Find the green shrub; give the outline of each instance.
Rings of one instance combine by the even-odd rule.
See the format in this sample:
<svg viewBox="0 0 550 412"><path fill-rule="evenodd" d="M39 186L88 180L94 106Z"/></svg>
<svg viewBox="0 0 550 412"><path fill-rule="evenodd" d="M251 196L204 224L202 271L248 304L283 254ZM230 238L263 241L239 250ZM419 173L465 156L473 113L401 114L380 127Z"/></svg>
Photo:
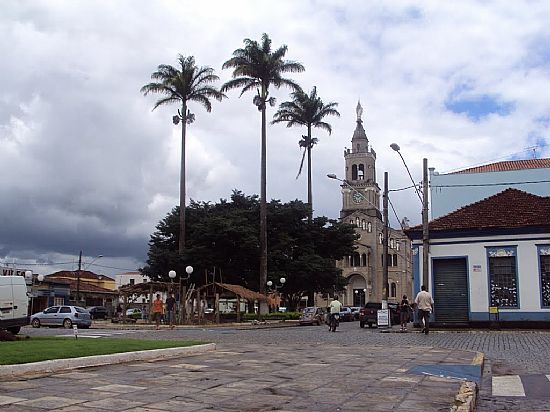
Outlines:
<svg viewBox="0 0 550 412"><path fill-rule="evenodd" d="M241 319L250 321L251 320L261 320L259 321L268 320L298 320L301 314L300 312L272 312L274 313L269 313L262 315L257 314L253 313L247 313L242 315Z"/></svg>

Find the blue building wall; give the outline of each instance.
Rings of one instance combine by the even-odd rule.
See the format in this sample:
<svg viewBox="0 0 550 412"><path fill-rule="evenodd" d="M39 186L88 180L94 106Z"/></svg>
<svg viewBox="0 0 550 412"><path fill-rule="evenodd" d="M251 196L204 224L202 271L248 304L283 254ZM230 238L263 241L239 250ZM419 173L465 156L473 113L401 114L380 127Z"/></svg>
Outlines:
<svg viewBox="0 0 550 412"><path fill-rule="evenodd" d="M500 172L444 174L430 173L431 219L436 218L503 191L510 187L540 196L550 196L550 183L522 183L518 182L534 182L550 180L550 168L539 168ZM491 186L444 187L440 187L452 185L486 185L491 183ZM506 183L518 183L512 185Z"/></svg>

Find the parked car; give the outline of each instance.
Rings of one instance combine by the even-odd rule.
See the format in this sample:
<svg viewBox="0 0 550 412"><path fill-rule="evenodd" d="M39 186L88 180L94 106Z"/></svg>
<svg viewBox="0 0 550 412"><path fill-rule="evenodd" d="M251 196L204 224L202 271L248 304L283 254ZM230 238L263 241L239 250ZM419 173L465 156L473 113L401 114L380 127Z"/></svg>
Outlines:
<svg viewBox="0 0 550 412"><path fill-rule="evenodd" d="M353 320L359 320L359 313L361 308L359 307L353 307L349 308L351 309L353 317Z"/></svg>
<svg viewBox="0 0 550 412"><path fill-rule="evenodd" d="M318 326L324 323L326 319L326 315L325 310L319 307L305 307L303 312L299 319L299 325L316 325Z"/></svg>
<svg viewBox="0 0 550 412"><path fill-rule="evenodd" d="M377 324L377 314L378 310L382 308L382 304L378 302L367 302L365 306L360 310L359 317L360 327L363 328L366 324L370 328ZM399 325L400 321L399 305L395 303L388 302L388 307L390 310L391 319L391 323Z"/></svg>
<svg viewBox="0 0 550 412"><path fill-rule="evenodd" d="M42 326L62 326L66 328L72 328L73 325L83 328L89 328L91 325L91 317L89 312L84 308L76 306L65 306L62 305L58 306L47 307L43 312L37 313L31 316L31 324L34 328L38 328Z"/></svg>
<svg viewBox="0 0 550 412"><path fill-rule="evenodd" d="M126 317L128 317L132 319L142 319L142 313L141 309L137 308L131 308L126 310Z"/></svg>
<svg viewBox="0 0 550 412"><path fill-rule="evenodd" d="M351 321L353 320L353 316L352 311L350 307L342 307L342 308L339 315L340 315L340 321Z"/></svg>
<svg viewBox="0 0 550 412"><path fill-rule="evenodd" d="M108 309L102 306L93 306L88 308L88 312L90 313L91 319L106 319L108 316Z"/></svg>

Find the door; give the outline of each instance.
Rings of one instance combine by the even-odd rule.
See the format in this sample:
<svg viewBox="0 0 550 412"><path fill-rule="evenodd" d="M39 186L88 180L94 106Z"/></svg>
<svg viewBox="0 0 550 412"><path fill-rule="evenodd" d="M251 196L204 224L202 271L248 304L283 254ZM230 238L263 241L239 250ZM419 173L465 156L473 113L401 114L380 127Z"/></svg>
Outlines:
<svg viewBox="0 0 550 412"><path fill-rule="evenodd" d="M468 323L469 319L468 283L467 276L467 263L466 258L452 258L448 259L437 259L433 260L433 265L434 287L433 293L434 305L434 320L439 323L450 324Z"/></svg>
<svg viewBox="0 0 550 412"><path fill-rule="evenodd" d="M57 321L59 308L58 306L54 306L46 309L40 319L41 324L46 325L53 325L57 324Z"/></svg>
<svg viewBox="0 0 550 412"><path fill-rule="evenodd" d="M9 277L3 275L0 279L0 327L5 323L7 326L13 319L13 308L14 304L13 299L13 289L11 276Z"/></svg>

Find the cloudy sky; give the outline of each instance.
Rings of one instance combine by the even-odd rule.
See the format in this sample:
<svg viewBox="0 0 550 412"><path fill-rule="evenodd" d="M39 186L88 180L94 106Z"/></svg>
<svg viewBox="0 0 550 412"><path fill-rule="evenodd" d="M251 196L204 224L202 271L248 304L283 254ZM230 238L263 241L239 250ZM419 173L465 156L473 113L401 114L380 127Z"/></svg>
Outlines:
<svg viewBox="0 0 550 412"><path fill-rule="evenodd" d="M264 31L272 38L274 47L288 45L287 59L301 61L307 71L292 76L307 92L315 85L322 100L339 102L340 119L331 119L333 134L315 133L320 140L313 152L314 213L337 218L341 204L339 182L325 178L328 172L343 176L343 149L349 145L355 125L355 108L359 98L364 108L364 127L377 156L379 186L384 170L389 172L390 189L411 184L398 155L388 145L397 141L416 181L421 179L422 157L440 172L506 159L549 157L550 99L550 3L542 1L472 1L448 2L283 0L269 1L54 1L3 1L0 15L0 265L13 264L47 274L60 269L74 270L81 249L86 263L103 254L89 269L110 275L144 265L148 240L156 225L179 200L180 129L171 123L176 107L164 107L151 112L156 96L143 96L139 91L159 64L176 65L177 54L194 55L198 65L212 66L220 77L220 84L230 79L231 72L220 67L247 38L259 40ZM259 193L260 117L250 94L241 97L233 90L222 103L214 102L212 113L191 104L197 120L188 128L187 195L195 200L216 202L238 188L248 194ZM306 178L295 179L301 154L297 143L304 130L277 125L268 127L268 199L306 199ZM420 222L420 205L413 191L398 192L392 199L400 219L406 215L414 224ZM274 92L279 102L288 99L288 90Z"/></svg>

